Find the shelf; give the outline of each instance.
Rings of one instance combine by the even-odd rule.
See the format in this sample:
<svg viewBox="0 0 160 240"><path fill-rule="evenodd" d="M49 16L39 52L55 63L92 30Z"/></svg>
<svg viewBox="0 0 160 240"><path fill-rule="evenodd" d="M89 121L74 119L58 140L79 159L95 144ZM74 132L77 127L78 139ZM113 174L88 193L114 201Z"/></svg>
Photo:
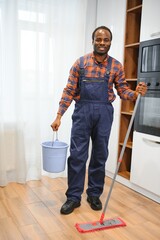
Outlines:
<svg viewBox="0 0 160 240"><path fill-rule="evenodd" d="M124 118L128 118L125 120L128 120L127 123L128 124L130 120L130 118L133 112L134 106L135 105L134 101L126 100L122 100L121 103L121 116Z"/></svg>
<svg viewBox="0 0 160 240"><path fill-rule="evenodd" d="M129 180L130 178L130 172L128 171L122 171L117 174Z"/></svg>
<svg viewBox="0 0 160 240"><path fill-rule="evenodd" d="M127 79L131 78L132 79L137 78L137 72L138 60L139 48L135 47L137 48L126 47L128 48L125 48L125 55L124 64L125 74Z"/></svg>
<svg viewBox="0 0 160 240"><path fill-rule="evenodd" d="M125 48L139 48L140 42L136 42L138 43L133 43L125 45Z"/></svg>
<svg viewBox="0 0 160 240"><path fill-rule="evenodd" d="M130 158L131 158L132 149L129 147L130 148L125 148L125 150L123 156L122 161L119 168L119 173L122 172L130 172L131 164ZM120 146L119 149L119 156L122 149L122 146Z"/></svg>
<svg viewBox="0 0 160 240"><path fill-rule="evenodd" d="M130 79L126 79L127 82L137 82L137 78L132 78Z"/></svg>
<svg viewBox="0 0 160 240"><path fill-rule="evenodd" d="M132 148L132 142L127 142L126 147L127 148L133 149ZM118 144L121 146L123 146L123 143L121 142Z"/></svg>
<svg viewBox="0 0 160 240"><path fill-rule="evenodd" d="M127 10L137 7L141 5L142 5L143 0L128 0L127 3Z"/></svg>
<svg viewBox="0 0 160 240"><path fill-rule="evenodd" d="M121 114L128 115L130 115L131 116L133 112L132 109L131 111L127 112L129 111L121 111Z"/></svg>
<svg viewBox="0 0 160 240"><path fill-rule="evenodd" d="M125 42L125 46L132 47L130 46L138 47L138 46L140 39L140 33L141 17L141 13L142 5L138 6L137 6L128 10L127 9L126 18L126 29Z"/></svg>
<svg viewBox="0 0 160 240"><path fill-rule="evenodd" d="M135 7L131 8L127 10L127 13L138 13L136 12L141 13L142 5L143 4L139 5Z"/></svg>

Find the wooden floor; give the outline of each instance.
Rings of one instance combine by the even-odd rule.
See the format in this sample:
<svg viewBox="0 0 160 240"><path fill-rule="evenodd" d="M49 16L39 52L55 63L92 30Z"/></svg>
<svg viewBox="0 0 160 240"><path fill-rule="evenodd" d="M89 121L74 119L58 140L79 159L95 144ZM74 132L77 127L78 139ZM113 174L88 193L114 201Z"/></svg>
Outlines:
<svg viewBox="0 0 160 240"><path fill-rule="evenodd" d="M122 185L118 183L115 183L106 214L105 219L116 217L120 217L126 222L127 226L90 233L79 233L75 227L75 223L94 221L99 220L102 211L93 211L86 201L86 193L84 193L82 198L81 207L77 208L71 215L61 215L59 211L61 206L67 198L65 198L66 184L66 178L60 178L52 179L44 176L41 181L30 181L24 185L13 183L11 183L4 188L0 187L0 240L46 240L50 239L57 240L100 240L104 239L109 240L160 240L160 205L157 203L142 196ZM104 192L101 199L104 204L110 186L111 180L107 177Z"/></svg>

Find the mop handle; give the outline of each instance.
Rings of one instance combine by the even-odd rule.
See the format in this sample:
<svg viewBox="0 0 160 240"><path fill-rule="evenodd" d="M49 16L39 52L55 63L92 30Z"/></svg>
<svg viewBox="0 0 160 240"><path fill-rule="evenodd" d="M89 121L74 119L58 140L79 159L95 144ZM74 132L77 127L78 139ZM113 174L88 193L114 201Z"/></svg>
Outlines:
<svg viewBox="0 0 160 240"><path fill-rule="evenodd" d="M136 113L138 105L140 100L140 96L141 96L139 93L135 104L135 105L133 113L129 124L127 132L125 138L123 145L118 161L117 165L112 181L110 189L108 194L107 199L105 203L103 211L101 215L100 222L102 224L108 204L111 194L115 181L120 165L121 164L124 153L128 139L131 129Z"/></svg>

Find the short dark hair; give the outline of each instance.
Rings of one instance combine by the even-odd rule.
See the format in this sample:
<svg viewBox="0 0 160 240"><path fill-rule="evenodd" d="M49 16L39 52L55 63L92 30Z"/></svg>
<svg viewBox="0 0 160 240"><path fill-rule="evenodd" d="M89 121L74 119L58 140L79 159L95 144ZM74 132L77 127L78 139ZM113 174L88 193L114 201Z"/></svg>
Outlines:
<svg viewBox="0 0 160 240"><path fill-rule="evenodd" d="M94 40L95 32L100 29L104 29L110 32L111 39L109 40L112 40L112 33L110 29L108 27L104 26L100 26L98 27L93 31L92 36L92 40Z"/></svg>

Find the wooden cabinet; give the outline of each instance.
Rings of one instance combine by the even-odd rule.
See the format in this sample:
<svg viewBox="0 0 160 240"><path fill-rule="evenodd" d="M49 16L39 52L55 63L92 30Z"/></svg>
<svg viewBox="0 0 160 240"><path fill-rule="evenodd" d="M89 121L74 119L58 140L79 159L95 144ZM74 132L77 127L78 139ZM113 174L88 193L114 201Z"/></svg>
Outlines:
<svg viewBox="0 0 160 240"><path fill-rule="evenodd" d="M126 19L125 43L124 52L124 67L125 71L126 79L131 89L135 90L137 82L138 59L139 49L140 34L141 20L142 4L142 0L127 0ZM127 100L121 100L120 122L119 143L119 150L118 148L119 155L122 148L124 140L133 111L135 102ZM123 160L119 169L119 173L118 174L128 179L130 179L131 160L132 152L133 130L133 126L130 135L128 139L127 145L124 153Z"/></svg>
<svg viewBox="0 0 160 240"><path fill-rule="evenodd" d="M159 162L160 158L160 137L150 135L141 133L134 131L134 139L132 157L131 176L130 181L135 184L155 194L160 197L160 166Z"/></svg>

